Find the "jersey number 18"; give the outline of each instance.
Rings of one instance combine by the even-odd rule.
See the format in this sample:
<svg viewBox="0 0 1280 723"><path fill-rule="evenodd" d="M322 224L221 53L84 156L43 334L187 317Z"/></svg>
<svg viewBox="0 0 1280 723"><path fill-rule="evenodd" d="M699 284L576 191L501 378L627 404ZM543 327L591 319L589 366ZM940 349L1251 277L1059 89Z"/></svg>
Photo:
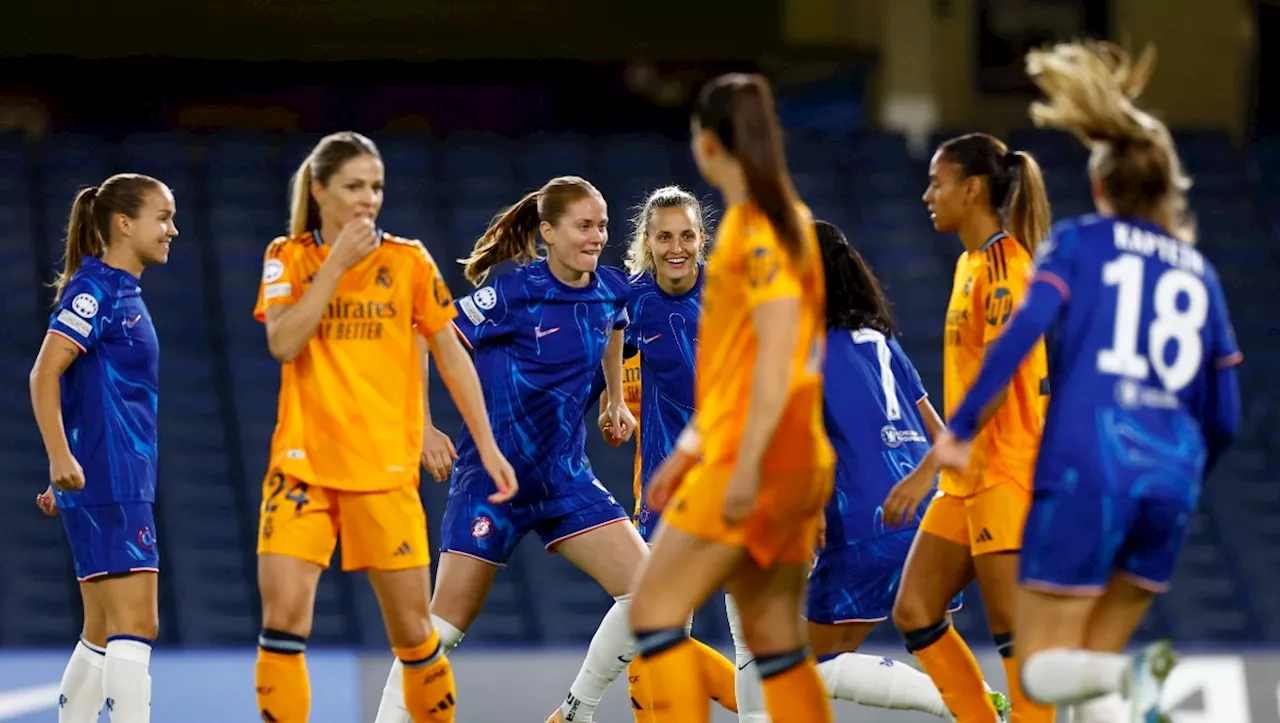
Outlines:
<svg viewBox="0 0 1280 723"><path fill-rule="evenodd" d="M1167 391L1176 393L1190 383L1199 371L1204 356L1200 333L1207 319L1209 303L1208 294L1202 279L1180 268L1163 271L1156 282L1151 299L1155 316L1147 328L1147 355L1138 354L1140 323L1143 314L1144 258L1133 254L1124 254L1102 266L1102 282L1117 289L1112 347L1098 351L1096 365L1100 372L1145 380L1152 367ZM1171 362L1166 361L1165 349L1171 341L1177 345ZM1185 307L1180 308L1179 299L1184 295L1186 299Z"/></svg>

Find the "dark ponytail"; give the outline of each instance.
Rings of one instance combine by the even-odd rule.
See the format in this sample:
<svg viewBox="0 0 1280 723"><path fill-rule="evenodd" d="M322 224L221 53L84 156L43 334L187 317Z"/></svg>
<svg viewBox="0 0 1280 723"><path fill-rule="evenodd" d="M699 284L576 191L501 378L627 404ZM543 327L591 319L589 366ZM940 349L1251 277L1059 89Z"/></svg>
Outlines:
<svg viewBox="0 0 1280 723"><path fill-rule="evenodd" d="M515 204L496 214L488 228L476 242L470 256L461 260L466 278L475 285L483 283L491 269L509 259L524 264L539 258L537 241L542 221L556 224L572 203L592 195L602 197L598 190L586 180L575 176L553 178L537 191L527 194Z"/></svg>
<svg viewBox="0 0 1280 723"><path fill-rule="evenodd" d="M798 198L785 161L781 128L777 116L773 96L766 80L760 75L728 74L711 81L701 90L695 116L700 128L714 132L727 151L741 164L752 200L769 221L786 253L801 266L807 263L803 222L797 209Z"/></svg>
<svg viewBox="0 0 1280 723"><path fill-rule="evenodd" d="M112 219L115 214L123 214L136 219L145 201L146 192L164 187L157 179L140 174L124 173L110 177L100 185L81 189L73 201L67 226L63 269L55 281L55 302L60 299L64 289L71 278L81 267L86 257L101 258L105 252L110 241Z"/></svg>
<svg viewBox="0 0 1280 723"><path fill-rule="evenodd" d="M843 233L833 224L821 220L813 222L821 254L825 281L827 326L851 330L870 327L888 336L896 335L897 326L887 298L869 263L847 240Z"/></svg>

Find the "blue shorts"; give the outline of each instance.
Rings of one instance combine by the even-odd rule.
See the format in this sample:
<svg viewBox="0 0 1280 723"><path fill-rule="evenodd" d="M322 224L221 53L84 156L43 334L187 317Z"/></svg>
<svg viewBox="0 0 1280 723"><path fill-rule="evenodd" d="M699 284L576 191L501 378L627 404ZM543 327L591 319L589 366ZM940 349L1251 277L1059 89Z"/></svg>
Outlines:
<svg viewBox="0 0 1280 723"><path fill-rule="evenodd" d="M159 572L159 557L152 502L133 503L78 506L61 509L60 515L72 553L77 580L84 581L107 575L144 571Z"/></svg>
<svg viewBox="0 0 1280 723"><path fill-rule="evenodd" d="M466 555L497 565L505 565L519 542L530 531L536 532L547 549L551 550L563 540L616 521L629 519L626 512L603 486L596 482L590 485L579 485L572 493L548 499L521 503L492 504L485 495L452 489L443 518L441 551Z"/></svg>
<svg viewBox="0 0 1280 723"><path fill-rule="evenodd" d="M861 622L881 622L890 616L906 559L915 535L916 530L904 530L876 538L822 551L809 575L806 619L813 623L828 625ZM948 609L950 613L962 607L962 594L957 594Z"/></svg>
<svg viewBox="0 0 1280 723"><path fill-rule="evenodd" d="M1168 590L1193 511L1191 502L1167 497L1137 498L1112 494L1093 488L1074 487L1036 490L1025 526L1019 580L1026 586L1047 591L1081 594L1101 594L1114 573L1124 574L1135 584L1155 592Z"/></svg>

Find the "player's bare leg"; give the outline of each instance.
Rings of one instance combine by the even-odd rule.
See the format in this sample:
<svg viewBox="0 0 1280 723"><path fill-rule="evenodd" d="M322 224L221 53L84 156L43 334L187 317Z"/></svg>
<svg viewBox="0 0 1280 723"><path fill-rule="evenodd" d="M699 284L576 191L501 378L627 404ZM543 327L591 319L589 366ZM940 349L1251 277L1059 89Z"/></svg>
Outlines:
<svg viewBox="0 0 1280 723"><path fill-rule="evenodd" d="M490 591L498 569L496 565L465 555L446 552L441 555L438 568L435 593L430 602L431 624L439 638L443 653L447 656L462 640L465 632L478 616ZM405 702L403 683L404 679L404 664L397 656L391 667L374 723L411 723L411 716Z"/></svg>
<svg viewBox="0 0 1280 723"><path fill-rule="evenodd" d="M1023 664L1022 676L1028 695L1041 700L1078 706L1091 700L1115 694L1128 698L1134 710L1148 711L1158 705L1160 687L1175 661L1171 651L1164 642L1150 646L1135 658L1115 650L1119 639L1128 640L1149 604L1152 592L1114 576L1109 586L1120 588L1106 595L1106 607L1102 608L1103 596L1072 595L1023 587L1017 602L1017 623L1020 640L1025 640L1029 653ZM1085 649L1089 645L1110 649ZM1099 632L1090 634L1096 624Z"/></svg>
<svg viewBox="0 0 1280 723"><path fill-rule="evenodd" d="M635 654L634 643L627 622L632 587L640 570L649 556L649 550L635 528L623 519L560 541L554 549L598 582L616 602L606 614L592 639L582 666L561 706L548 720L572 720L576 723L591 723L595 711L608 687L627 669Z"/></svg>
<svg viewBox="0 0 1280 723"><path fill-rule="evenodd" d="M258 657L255 672L257 699L260 712L281 723L303 722L308 719L310 708L310 688L305 659L306 644L312 629L315 598L322 567L311 562L280 554L261 554L258 559L258 574L262 603L262 627L258 643Z"/></svg>
<svg viewBox="0 0 1280 723"><path fill-rule="evenodd" d="M150 723L151 680L149 670L152 646L158 632L158 574L146 571L102 577L89 583L93 588L92 597L101 607L106 621L107 641L103 674L103 692L112 723Z"/></svg>
<svg viewBox="0 0 1280 723"><path fill-rule="evenodd" d="M811 654L806 648L806 628L801 624L808 564L783 564L761 569L750 556L745 556L726 586L738 608L742 630L761 680L767 714L774 723L831 722L834 718L828 695Z"/></svg>
<svg viewBox="0 0 1280 723"><path fill-rule="evenodd" d="M709 714L708 691L700 673L701 663L697 651L688 638L685 625L693 610L719 588L745 557L743 549L704 540L678 529L667 526L659 529L650 559L636 584L628 619L639 645L639 659L652 683L654 714L661 720L706 721Z"/></svg>
<svg viewBox="0 0 1280 723"><path fill-rule="evenodd" d="M420 721L453 721L456 708L456 687L441 636L433 625L431 617L431 583L429 566L396 570L369 569L368 577L378 599L388 637L401 672L401 698L412 719Z"/></svg>
<svg viewBox="0 0 1280 723"><path fill-rule="evenodd" d="M928 676L912 667L888 658L860 654L856 652L878 623L873 621L830 625L808 623L808 631L811 648L818 662L818 669L832 698L879 708L922 711L946 720L952 719L935 684Z"/></svg>
<svg viewBox="0 0 1280 723"><path fill-rule="evenodd" d="M979 555L974 558L975 573L985 605L989 628L1006 673L1008 695L1012 704L1011 723L1055 723L1056 713L1052 706L1045 706L1026 697L1021 687L1020 662L1024 660L1020 642L1014 638L1014 604L1018 589L1019 554L1016 550Z"/></svg>
<svg viewBox="0 0 1280 723"><path fill-rule="evenodd" d="M951 625L947 612L950 601L974 578L974 566L969 547L922 530L915 537L904 568L892 615L894 624L902 634L909 650L915 654L942 694L948 709L963 723L992 723L1000 713L988 693L976 660L967 645Z"/></svg>
<svg viewBox="0 0 1280 723"><path fill-rule="evenodd" d="M107 633L105 612L96 598L94 586L90 583L81 582L79 586L83 607L84 622L80 639L74 649L61 680L59 696L59 723L97 723L105 698L103 679L107 638Z"/></svg>
<svg viewBox="0 0 1280 723"><path fill-rule="evenodd" d="M1122 652L1143 618L1153 599L1152 591L1134 584L1125 575L1114 575L1106 591L1095 606L1086 631L1084 646L1087 650L1116 653ZM1076 706L1072 710L1072 723L1104 723L1122 718L1126 711L1126 702L1119 693L1111 693Z"/></svg>

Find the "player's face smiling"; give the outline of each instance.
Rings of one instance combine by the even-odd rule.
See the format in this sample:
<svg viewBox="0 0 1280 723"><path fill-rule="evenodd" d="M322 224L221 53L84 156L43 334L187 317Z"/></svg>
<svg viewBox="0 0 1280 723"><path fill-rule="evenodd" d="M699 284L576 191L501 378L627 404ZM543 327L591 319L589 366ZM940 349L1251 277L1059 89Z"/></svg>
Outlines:
<svg viewBox="0 0 1280 723"><path fill-rule="evenodd" d="M350 159L340 166L324 186L313 181L312 192L319 207L322 220L333 227L340 228L355 218L376 218L383 202L385 181L385 173L382 161L370 155L361 155Z"/></svg>
<svg viewBox="0 0 1280 723"><path fill-rule="evenodd" d="M607 224L607 206L604 200L598 196L591 194L569 204L556 224L542 223L542 233L548 247L552 270L564 281L571 283L579 280L581 276L596 271L600 254L608 239Z"/></svg>
<svg viewBox="0 0 1280 723"><path fill-rule="evenodd" d="M167 263L171 241L179 233L175 223L176 205L173 195L168 187L162 186L146 193L143 204L138 213L136 218L127 220L124 230L128 243L143 265Z"/></svg>
<svg viewBox="0 0 1280 723"><path fill-rule="evenodd" d="M677 206L657 209L649 223L647 242L654 259L657 276L660 282L667 281L678 283L697 273L697 263L703 243L703 235L698 226L693 210L685 206Z"/></svg>
<svg viewBox="0 0 1280 723"><path fill-rule="evenodd" d="M958 165L947 160L936 152L929 165L929 184L922 198L930 214L930 218L936 230L940 232L954 232L958 230L966 209L968 192L967 185Z"/></svg>

